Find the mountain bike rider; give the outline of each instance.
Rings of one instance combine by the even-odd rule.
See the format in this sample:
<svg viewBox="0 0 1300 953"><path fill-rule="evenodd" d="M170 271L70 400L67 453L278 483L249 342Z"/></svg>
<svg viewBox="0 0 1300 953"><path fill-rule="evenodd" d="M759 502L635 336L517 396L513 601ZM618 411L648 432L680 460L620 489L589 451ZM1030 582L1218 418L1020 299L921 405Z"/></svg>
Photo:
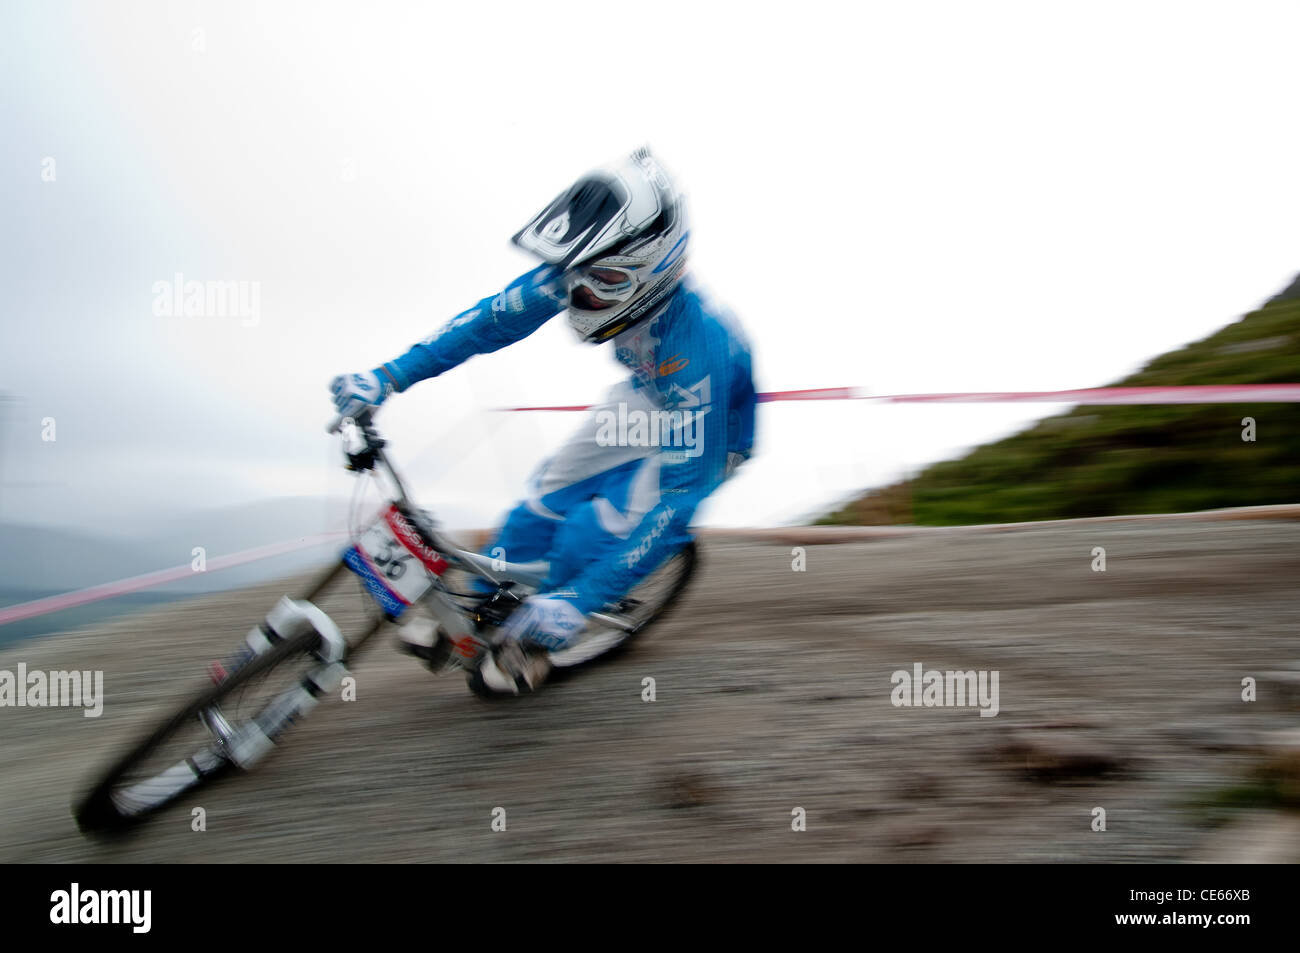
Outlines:
<svg viewBox="0 0 1300 953"><path fill-rule="evenodd" d="M330 385L337 410L349 416L425 379L441 375L475 355L493 352L526 337L563 309L573 329L588 343L613 342L616 359L632 371L560 450L542 464L530 480L527 498L512 510L488 553L501 546L509 561L549 560L549 578L506 620L503 643L559 650L576 643L585 629L585 615L619 599L689 542L688 524L699 502L717 489L752 452L756 401L748 343L729 317L707 305L686 275L688 232L682 197L647 149L582 176L511 239L544 263L515 280L501 294L484 299L404 354L369 371L337 376ZM673 422L673 439L638 439L635 426L616 433L612 422L637 418L636 412L661 412L647 419Z"/></svg>

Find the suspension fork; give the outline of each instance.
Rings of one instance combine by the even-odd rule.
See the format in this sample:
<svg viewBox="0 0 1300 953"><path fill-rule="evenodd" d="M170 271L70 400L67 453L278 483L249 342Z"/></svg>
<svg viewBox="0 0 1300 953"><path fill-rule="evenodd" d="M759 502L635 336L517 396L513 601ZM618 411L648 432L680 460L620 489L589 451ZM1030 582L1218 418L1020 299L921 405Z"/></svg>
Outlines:
<svg viewBox="0 0 1300 953"><path fill-rule="evenodd" d="M352 575L351 570L341 561L316 577L306 595L302 597L303 601L314 603L317 598L341 575ZM382 614L371 622L359 636L347 640L347 651L344 661L348 662L357 657L361 650L382 627L386 622L393 621L387 614Z"/></svg>

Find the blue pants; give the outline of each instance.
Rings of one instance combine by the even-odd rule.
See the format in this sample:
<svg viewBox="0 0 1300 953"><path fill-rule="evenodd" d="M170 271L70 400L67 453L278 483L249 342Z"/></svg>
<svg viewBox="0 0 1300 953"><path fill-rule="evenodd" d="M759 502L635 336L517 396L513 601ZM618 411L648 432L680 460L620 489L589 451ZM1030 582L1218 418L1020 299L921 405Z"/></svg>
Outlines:
<svg viewBox="0 0 1300 953"><path fill-rule="evenodd" d="M551 567L541 591L557 589L575 577L582 568L626 540L644 517L659 501L659 453L656 447L601 446L596 439L597 422L594 411L580 428L554 456L543 463L530 480L530 496L512 510L496 540L486 549L487 554L513 563L547 559ZM601 409L623 403L653 409L628 382L614 387Z"/></svg>

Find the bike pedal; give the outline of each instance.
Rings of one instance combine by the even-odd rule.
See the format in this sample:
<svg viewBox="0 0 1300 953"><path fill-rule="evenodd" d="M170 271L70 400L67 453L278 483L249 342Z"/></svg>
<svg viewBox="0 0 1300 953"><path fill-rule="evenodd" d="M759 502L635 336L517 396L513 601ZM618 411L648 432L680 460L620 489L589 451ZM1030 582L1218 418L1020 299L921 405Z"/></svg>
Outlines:
<svg viewBox="0 0 1300 953"><path fill-rule="evenodd" d="M408 623L399 630L399 644L401 651L421 660L431 671L438 673L446 669L451 661L453 645L439 626L427 620L415 619Z"/></svg>
<svg viewBox="0 0 1300 953"><path fill-rule="evenodd" d="M492 665L507 687L512 689L514 694L527 694L537 690L548 678L551 668L545 653L525 650L519 643L513 640L507 640L498 644L491 653Z"/></svg>
<svg viewBox="0 0 1300 953"><path fill-rule="evenodd" d="M423 661L428 669L435 673L440 673L449 667L451 660L451 646L449 640L443 639L432 648L406 648L407 653Z"/></svg>

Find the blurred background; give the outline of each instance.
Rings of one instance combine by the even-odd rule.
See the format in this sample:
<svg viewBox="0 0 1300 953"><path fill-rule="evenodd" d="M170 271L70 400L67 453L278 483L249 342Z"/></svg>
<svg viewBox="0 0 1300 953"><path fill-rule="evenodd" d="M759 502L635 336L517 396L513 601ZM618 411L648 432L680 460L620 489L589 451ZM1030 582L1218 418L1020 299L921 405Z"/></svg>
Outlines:
<svg viewBox="0 0 1300 953"><path fill-rule="evenodd" d="M1 626L0 646L179 598L296 573L334 549L315 535L340 531L353 482L328 436L330 378L390 359L534 264L507 241L543 204L588 168L649 143L688 195L694 277L748 329L761 391L853 386L873 395L1151 385L1300 382L1300 129L1294 121L1300 10L1294 3L653 3L68 2L4 4L0 17L0 608L93 585L283 541L303 544L288 554ZM993 545L959 535L837 547L822 576L790 574L789 536L721 546L690 618L735 620L725 674L698 641L673 663L684 680L711 671L679 733L628 741L630 762L607 776L637 778L657 744L670 768L644 770L660 806L768 810L798 796L803 741L762 735L770 692L782 704L853 699L866 681L919 658L1021 671L1037 695L1009 697L1000 725L1083 728L1083 755L1007 736L992 746L1013 766L1076 764L1067 781L1130 771L1152 714L1133 701L1145 690L1098 674L1165 672L1170 775L1126 789L1133 804L1192 782L1232 716L1240 673L1281 664L1294 629L1294 523L1132 531L1115 543L1142 568L1105 596L1076 560L1099 541L1084 528ZM697 513L697 523L714 529L839 524L941 526L1293 503L1300 480L1300 426L1292 405L907 405L852 401L762 404L755 458ZM587 404L623 375L609 352L580 344L560 319L512 348L479 358L388 402L380 422L418 497L454 529L492 526L514 501L528 473L578 422L566 413L501 413L506 406ZM836 800L828 816L889 854L948 842L954 817L986 830L940 773L944 738L801 710L790 716L826 745L822 792L876 790L865 808ZM176 669L261 613L262 592L244 604L207 602L184 624L156 614L59 643L107 671L117 692L144 679L144 654ZM1166 813L1127 838L1121 859L1174 859L1204 819ZM1033 836L1004 851L991 833L984 859L1107 859L1098 842ZM29 776L0 840L67 824L38 815L54 782ZM1092 800L1011 800L991 775L983 798L1019 817L1086 808ZM223 283L240 307L189 315L174 293L189 282ZM1239 763L1224 755L1206 811L1261 795L1230 784ZM273 818L272 856L305 857L288 813ZM771 639L806 639L800 665L772 674ZM337 772L332 804L370 805L346 787L362 770ZM590 771L575 769L551 805L583 798ZM616 709L613 684L592 690L591 725ZM419 845L374 834L367 849L391 859ZM690 726L700 720L735 732L715 751ZM853 773L873 744L893 776ZM351 724L359 751L395 727ZM410 765L412 811L424 802L424 761ZM455 844L471 860L497 849L463 839ZM465 716L463 761L473 756L476 722ZM34 639L25 658L67 661ZM1259 418L1258 440L1241 441L1245 415ZM410 667L389 672L389 690L403 692ZM909 805L936 805L931 819L908 816ZM407 716L430 703L412 686ZM73 838L47 856L81 856Z"/></svg>
<svg viewBox="0 0 1300 953"><path fill-rule="evenodd" d="M349 483L323 430L330 377L388 359L532 265L507 237L579 172L647 142L679 177L693 211L693 272L749 329L762 390L859 385L870 393L1054 389L1105 384L1219 328L1284 286L1300 263L1294 178L1300 146L1293 122L1295 6L1259 3L1233 9L1181 4L851 6L813 2L795 16L783 5L415 4L66 3L6 5L7 54L0 67L3 316L0 526L52 589L99 581L95 567L114 563L122 574L184 563L195 545L216 554L336 527ZM621 375L609 354L579 344L559 320L522 343L420 386L385 409L385 425L423 498L453 526L490 526L513 500L525 476L576 421L563 414L496 414L497 406L587 403ZM813 519L867 488L884 486L1026 425L1045 409L1031 406L894 407L855 402L763 406L757 459L699 512L704 525L769 525ZM160 288L191 281L240 283L248 313L188 317L159 306ZM8 602L42 582L7 566ZM61 552L57 573L34 549L52 538Z"/></svg>

